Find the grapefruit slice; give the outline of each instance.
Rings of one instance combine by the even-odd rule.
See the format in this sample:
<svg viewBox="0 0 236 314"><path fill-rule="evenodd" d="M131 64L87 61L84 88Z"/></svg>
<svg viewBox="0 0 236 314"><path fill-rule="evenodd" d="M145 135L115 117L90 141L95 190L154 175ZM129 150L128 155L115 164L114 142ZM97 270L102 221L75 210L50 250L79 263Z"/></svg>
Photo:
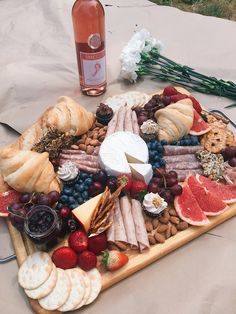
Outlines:
<svg viewBox="0 0 236 314"><path fill-rule="evenodd" d="M7 207L11 204L19 201L19 197L21 193L14 190L9 190L9 191L1 193L0 196L0 217L7 217L8 215Z"/></svg>
<svg viewBox="0 0 236 314"><path fill-rule="evenodd" d="M208 178L198 174L197 173L196 178L198 181L200 183L209 191L218 196L224 203L229 204L236 202L236 185L226 185L212 181Z"/></svg>
<svg viewBox="0 0 236 314"><path fill-rule="evenodd" d="M180 218L185 221L192 225L199 226L205 225L210 222L200 207L197 201L186 182L184 182L182 186L183 190L181 195L176 197L174 201L174 206Z"/></svg>
<svg viewBox="0 0 236 314"><path fill-rule="evenodd" d="M187 178L187 183L190 188L190 189L204 213L208 216L213 216L218 215L222 213L229 208L228 207L216 194L216 195L209 191L197 180L195 176L191 176Z"/></svg>
<svg viewBox="0 0 236 314"><path fill-rule="evenodd" d="M210 127L202 118L199 113L195 110L194 111L194 115L192 128L190 129L189 134L193 135L197 135L198 136L206 133L210 131L211 128Z"/></svg>

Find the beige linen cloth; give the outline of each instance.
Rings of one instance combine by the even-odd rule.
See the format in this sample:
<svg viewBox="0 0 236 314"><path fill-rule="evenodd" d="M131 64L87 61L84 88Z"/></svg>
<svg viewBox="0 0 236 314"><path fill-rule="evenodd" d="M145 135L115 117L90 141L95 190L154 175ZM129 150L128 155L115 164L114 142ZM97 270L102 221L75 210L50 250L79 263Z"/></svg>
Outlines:
<svg viewBox="0 0 236 314"><path fill-rule="evenodd" d="M164 42L164 54L172 59L193 67L207 74L236 82L236 23L216 18L187 13L168 7L161 7L144 0L102 0L106 13L107 58L108 86L107 93L97 98L91 98L80 95L71 19L71 8L74 0L0 0L0 122L7 124L19 132L30 126L49 104L54 104L59 95L67 95L75 98L90 110L95 110L100 101L111 95L131 90L137 90L149 93L159 89L165 85L146 79L135 85L124 84L118 80L119 68L119 53L134 31L145 27L155 36ZM82 310L81 313L114 314L122 313L126 314L236 314L236 217L149 266L101 294L96 302ZM25 296L17 282L17 266L15 261L0 266L0 313L15 314L23 314L32 313ZM193 93L205 107L221 109L234 101L197 93ZM5 224L0 221L0 257L13 253L11 244ZM0 142L1 146L13 141L17 135L1 124L0 129ZM224 110L236 122L236 109Z"/></svg>

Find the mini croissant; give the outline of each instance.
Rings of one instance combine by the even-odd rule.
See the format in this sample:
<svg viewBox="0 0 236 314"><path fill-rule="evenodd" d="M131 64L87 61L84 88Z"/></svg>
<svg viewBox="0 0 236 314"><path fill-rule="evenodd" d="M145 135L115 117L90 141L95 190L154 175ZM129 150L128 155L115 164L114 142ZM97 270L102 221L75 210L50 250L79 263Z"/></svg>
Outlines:
<svg viewBox="0 0 236 314"><path fill-rule="evenodd" d="M48 193L51 191L56 191L60 192L60 181L54 171L53 166L49 160L49 156L47 152L41 153L30 151L16 151L11 145L0 151L0 170L5 182L10 186L16 190L22 192L39 192Z"/></svg>
<svg viewBox="0 0 236 314"><path fill-rule="evenodd" d="M166 140L167 142L176 141L183 137L183 136L188 134L192 126L193 122L193 112L192 101L189 99L185 99L172 104L171 104L164 108L156 111L155 116L160 129L159 131L158 138L160 140Z"/></svg>

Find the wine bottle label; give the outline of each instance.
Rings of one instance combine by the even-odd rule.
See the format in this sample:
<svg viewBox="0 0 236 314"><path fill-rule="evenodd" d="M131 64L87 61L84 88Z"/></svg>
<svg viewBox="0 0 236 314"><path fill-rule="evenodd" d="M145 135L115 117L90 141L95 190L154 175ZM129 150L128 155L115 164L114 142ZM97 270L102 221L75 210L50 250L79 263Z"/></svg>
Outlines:
<svg viewBox="0 0 236 314"><path fill-rule="evenodd" d="M102 85L106 82L106 71L105 54L105 50L95 53L90 53L80 52L81 67L82 71L82 76L83 84L87 86L87 87L91 86L95 86Z"/></svg>

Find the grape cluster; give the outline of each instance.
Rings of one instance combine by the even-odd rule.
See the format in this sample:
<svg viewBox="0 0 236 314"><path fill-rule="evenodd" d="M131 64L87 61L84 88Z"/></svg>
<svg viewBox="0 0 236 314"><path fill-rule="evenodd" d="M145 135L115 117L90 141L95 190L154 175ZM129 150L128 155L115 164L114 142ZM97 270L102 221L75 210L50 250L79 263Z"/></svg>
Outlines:
<svg viewBox="0 0 236 314"><path fill-rule="evenodd" d="M228 162L231 167L236 167L236 147L232 146L230 146L226 148L222 153L223 156L225 161L229 161Z"/></svg>
<svg viewBox="0 0 236 314"><path fill-rule="evenodd" d="M181 139L178 141L174 141L170 143L170 145L183 146L195 146L199 145L199 140L197 136L191 135L187 135L185 136Z"/></svg>
<svg viewBox="0 0 236 314"><path fill-rule="evenodd" d="M24 228L24 221L27 214L35 205L45 205L53 207L58 201L60 196L60 194L56 191L51 191L51 192L47 194L39 193L23 193L19 198L19 203L14 203L10 204L8 208L9 212L9 218L13 226L22 232Z"/></svg>
<svg viewBox="0 0 236 314"><path fill-rule="evenodd" d="M90 186L93 181L92 179L93 175L85 172L80 172L80 174L79 178L75 183L75 184L70 186L64 185L63 189L60 196L56 209L60 210L63 207L69 207L67 208L73 209L77 207L85 202L90 199L89 188Z"/></svg>
<svg viewBox="0 0 236 314"><path fill-rule="evenodd" d="M163 145L167 144L167 142L166 141L162 141L152 140L148 142L147 141L147 145L149 153L149 162L152 166L153 169L165 167L165 161L163 157L163 149L164 151Z"/></svg>
<svg viewBox="0 0 236 314"><path fill-rule="evenodd" d="M174 197L179 195L182 193L182 189L181 185L178 184L178 176L176 172L174 171L167 172L166 173L164 169L157 169L154 174L154 176L150 182L148 186L148 191L154 193L159 193L159 194L169 205L173 203L174 199Z"/></svg>

